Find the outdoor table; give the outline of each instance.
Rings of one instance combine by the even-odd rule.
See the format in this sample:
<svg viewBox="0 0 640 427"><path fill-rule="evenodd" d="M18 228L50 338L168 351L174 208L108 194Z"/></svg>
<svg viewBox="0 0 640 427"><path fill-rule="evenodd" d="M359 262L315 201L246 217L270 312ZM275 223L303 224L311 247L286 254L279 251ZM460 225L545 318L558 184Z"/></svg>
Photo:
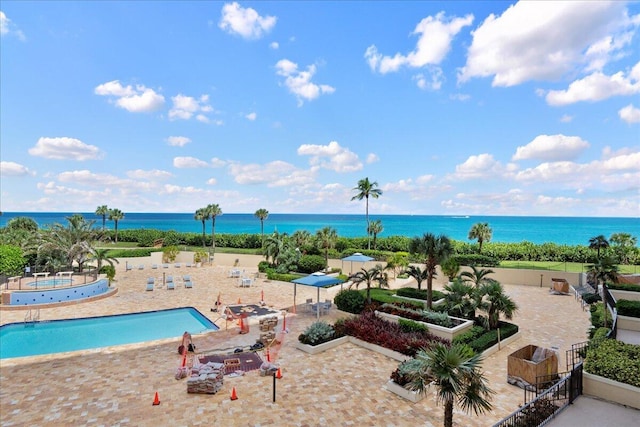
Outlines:
<svg viewBox="0 0 640 427"><path fill-rule="evenodd" d="M241 287L251 287L251 282L253 281L249 278L242 278L241 281Z"/></svg>
<svg viewBox="0 0 640 427"><path fill-rule="evenodd" d="M235 278L239 278L241 273L239 269L232 269L231 272L230 277Z"/></svg>

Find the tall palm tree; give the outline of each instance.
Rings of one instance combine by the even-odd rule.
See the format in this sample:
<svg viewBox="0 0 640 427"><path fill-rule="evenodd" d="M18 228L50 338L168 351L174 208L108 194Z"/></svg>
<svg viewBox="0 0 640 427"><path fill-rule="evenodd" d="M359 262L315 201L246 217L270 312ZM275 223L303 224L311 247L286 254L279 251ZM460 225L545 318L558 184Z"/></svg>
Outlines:
<svg viewBox="0 0 640 427"><path fill-rule="evenodd" d="M73 266L74 260L78 265L79 272L82 272L84 264L88 259L93 249L94 242L102 239L102 232L94 228L94 221L86 221L82 215L76 214L66 218L68 222L66 227L57 223L53 224L49 230L45 230L42 236L43 240L37 250L39 259L46 264L59 266L69 267Z"/></svg>
<svg viewBox="0 0 640 427"><path fill-rule="evenodd" d="M629 264L629 256L633 251L637 244L637 237L633 236L628 233L614 233L609 237L609 242L613 245L616 252L622 264Z"/></svg>
<svg viewBox="0 0 640 427"><path fill-rule="evenodd" d="M309 245L311 243L312 237L310 232L306 230L296 230L291 237L291 238L295 247L304 251L304 247Z"/></svg>
<svg viewBox="0 0 640 427"><path fill-rule="evenodd" d="M410 265L403 271L408 275L416 280L418 290L421 290L421 286L424 281L427 280L429 273L426 269L422 270L419 266Z"/></svg>
<svg viewBox="0 0 640 427"><path fill-rule="evenodd" d="M366 284L366 300L369 305L371 302L370 291L372 284L377 283L379 288L388 287L388 279L383 267L379 264L368 270L363 268L350 277L352 284L358 288L361 283Z"/></svg>
<svg viewBox="0 0 640 427"><path fill-rule="evenodd" d="M494 271L490 269L484 269L471 266L472 271L463 271L460 275L464 282L471 282L478 289L482 284L486 283L491 280L487 275L494 274Z"/></svg>
<svg viewBox="0 0 640 427"><path fill-rule="evenodd" d="M589 248L597 250L597 257L599 260L600 256L601 249L605 249L609 247L609 243L604 235L599 235L589 239Z"/></svg>
<svg viewBox="0 0 640 427"><path fill-rule="evenodd" d="M215 225L216 217L223 214L218 204L210 204L205 208L207 213L212 222L211 225L212 226L211 230L212 236L212 254L215 254Z"/></svg>
<svg viewBox="0 0 640 427"><path fill-rule="evenodd" d="M427 278L427 308L432 309L432 290L433 280L437 274L437 265L445 261L451 255L453 248L450 240L447 236L443 235L436 236L431 233L426 233L421 237L415 237L410 242L410 252L420 254L425 257L425 266L428 273Z"/></svg>
<svg viewBox="0 0 640 427"><path fill-rule="evenodd" d="M517 304L505 293L501 284L497 281L491 279L481 286L479 291L486 299L486 304L483 308L487 311L489 329L497 329L499 325L499 319L501 315L510 320L518 309Z"/></svg>
<svg viewBox="0 0 640 427"><path fill-rule="evenodd" d="M280 256L285 249L286 245L287 233L278 233L278 231L274 231L272 235L268 236L265 242L264 247L265 257L268 263L270 257L272 260L272 265L278 266L280 260Z"/></svg>
<svg viewBox="0 0 640 427"><path fill-rule="evenodd" d="M618 277L619 269L615 262L615 260L610 257L604 257L598 259L596 263L587 266L587 272L590 277L594 279L596 286L608 282L618 283Z"/></svg>
<svg viewBox="0 0 640 427"><path fill-rule="evenodd" d="M256 217L260 220L261 224L261 235L262 247L264 247L264 221L268 218L269 214L269 211L263 208L257 210L254 214L255 218Z"/></svg>
<svg viewBox="0 0 640 427"><path fill-rule="evenodd" d="M205 233L206 229L205 227L206 221L210 219L210 215L206 207L204 208L200 208L196 210L194 215L194 219L197 220L201 221L202 225L202 243L203 249L206 245L206 240Z"/></svg>
<svg viewBox="0 0 640 427"><path fill-rule="evenodd" d="M330 227L324 227L316 233L316 238L318 242L319 247L324 250L325 256L325 268L328 267L328 250L335 247L336 242L338 238L337 231Z"/></svg>
<svg viewBox="0 0 640 427"><path fill-rule="evenodd" d="M109 214L109 209L107 205L101 205L96 208L95 215L103 217L102 218L102 229L104 232L105 228L105 225L107 217Z"/></svg>
<svg viewBox="0 0 640 427"><path fill-rule="evenodd" d="M477 240L479 245L479 253L483 252L482 251L482 247L484 242L489 242L492 237L492 230L488 223L477 223L472 226L468 234L468 239L473 240Z"/></svg>
<svg viewBox="0 0 640 427"><path fill-rule="evenodd" d="M121 210L117 209L110 209L109 212L109 220L113 220L114 222L115 238L115 243L119 242L118 241L118 225L119 221L123 219L125 215L124 214Z"/></svg>
<svg viewBox="0 0 640 427"><path fill-rule="evenodd" d="M382 190L376 188L379 184L376 182L370 182L367 176L366 178L359 180L357 186L353 190L359 191L356 195L351 198L351 200L361 200L364 198L366 201L366 219L368 242L368 249L370 249L369 230L369 197L376 198L382 195Z"/></svg>
<svg viewBox="0 0 640 427"><path fill-rule="evenodd" d="M375 220L369 223L368 231L369 235L373 235L373 249L376 250L377 246L377 235L383 232L383 228L384 230L381 220Z"/></svg>
<svg viewBox="0 0 640 427"><path fill-rule="evenodd" d="M493 392L488 386L486 379L480 369L482 361L481 354L476 354L470 347L463 345L455 345L451 347L438 343L428 350L423 348L415 356L414 368L408 374L411 379L408 388L421 393L426 393L431 383L435 382L437 402L444 405L444 427L453 427L453 413L454 403L458 403L464 411L468 413L473 410L476 415L492 410L491 399Z"/></svg>

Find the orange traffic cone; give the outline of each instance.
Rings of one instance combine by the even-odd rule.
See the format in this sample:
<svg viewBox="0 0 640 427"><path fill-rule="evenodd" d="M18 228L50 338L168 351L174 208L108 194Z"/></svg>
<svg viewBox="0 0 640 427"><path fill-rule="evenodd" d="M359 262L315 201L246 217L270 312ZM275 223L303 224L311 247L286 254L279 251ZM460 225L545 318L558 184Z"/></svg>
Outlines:
<svg viewBox="0 0 640 427"><path fill-rule="evenodd" d="M155 395L153 402L153 406L161 405L160 404L160 402L158 393L156 390Z"/></svg>
<svg viewBox="0 0 640 427"><path fill-rule="evenodd" d="M269 349L267 346L266 352L266 356L267 362L270 362L270 354Z"/></svg>
<svg viewBox="0 0 640 427"><path fill-rule="evenodd" d="M239 296L237 304L241 304L241 299Z"/></svg>
<svg viewBox="0 0 640 427"><path fill-rule="evenodd" d="M276 373L276 377L277 379L281 379L282 377L281 369L279 368L278 368Z"/></svg>
<svg viewBox="0 0 640 427"><path fill-rule="evenodd" d="M233 386L230 399L233 401L233 400L237 400L238 398L236 391L236 388L234 387Z"/></svg>
<svg viewBox="0 0 640 427"><path fill-rule="evenodd" d="M181 366L184 368L186 365L187 352L185 348L184 354L183 352L183 357Z"/></svg>
<svg viewBox="0 0 640 427"><path fill-rule="evenodd" d="M286 331L286 311L283 316L283 321L282 330L283 332Z"/></svg>

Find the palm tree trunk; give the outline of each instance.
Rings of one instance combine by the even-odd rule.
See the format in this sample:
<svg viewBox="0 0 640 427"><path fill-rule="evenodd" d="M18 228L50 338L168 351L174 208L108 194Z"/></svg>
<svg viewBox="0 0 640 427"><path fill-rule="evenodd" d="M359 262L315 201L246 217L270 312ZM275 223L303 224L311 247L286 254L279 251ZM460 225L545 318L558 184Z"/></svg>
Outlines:
<svg viewBox="0 0 640 427"><path fill-rule="evenodd" d="M367 230L366 228L367 235L368 249L370 249L370 235L369 231L370 227L368 212L368 196L366 196L366 216Z"/></svg>
<svg viewBox="0 0 640 427"><path fill-rule="evenodd" d="M205 220L202 220L202 245L204 249L206 244L206 239L205 235L206 231L205 224Z"/></svg>
<svg viewBox="0 0 640 427"><path fill-rule="evenodd" d="M215 240L215 217L213 217L212 222L212 250L214 256L215 254L216 245Z"/></svg>
<svg viewBox="0 0 640 427"><path fill-rule="evenodd" d="M118 220L114 221L115 225L115 243L119 242L118 241L118 221L116 221Z"/></svg>
<svg viewBox="0 0 640 427"><path fill-rule="evenodd" d="M444 415L444 427L453 427L453 400L448 400L445 402Z"/></svg>
<svg viewBox="0 0 640 427"><path fill-rule="evenodd" d="M432 308L432 278L430 274L427 278L427 307L430 311Z"/></svg>

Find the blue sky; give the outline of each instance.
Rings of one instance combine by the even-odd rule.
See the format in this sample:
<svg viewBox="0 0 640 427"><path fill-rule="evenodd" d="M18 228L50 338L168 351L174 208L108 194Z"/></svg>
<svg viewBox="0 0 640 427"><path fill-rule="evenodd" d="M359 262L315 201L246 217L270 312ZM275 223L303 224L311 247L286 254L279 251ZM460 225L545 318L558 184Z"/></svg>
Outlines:
<svg viewBox="0 0 640 427"><path fill-rule="evenodd" d="M621 2L419 2L245 2L185 1L39 2L3 0L1 7L0 72L0 210L90 212L103 203L126 212L190 212L214 202L226 213L252 213L262 207L273 213L364 213L364 202L351 201L357 181L368 176L384 193L370 204L371 214L606 216L640 216L640 4Z"/></svg>

